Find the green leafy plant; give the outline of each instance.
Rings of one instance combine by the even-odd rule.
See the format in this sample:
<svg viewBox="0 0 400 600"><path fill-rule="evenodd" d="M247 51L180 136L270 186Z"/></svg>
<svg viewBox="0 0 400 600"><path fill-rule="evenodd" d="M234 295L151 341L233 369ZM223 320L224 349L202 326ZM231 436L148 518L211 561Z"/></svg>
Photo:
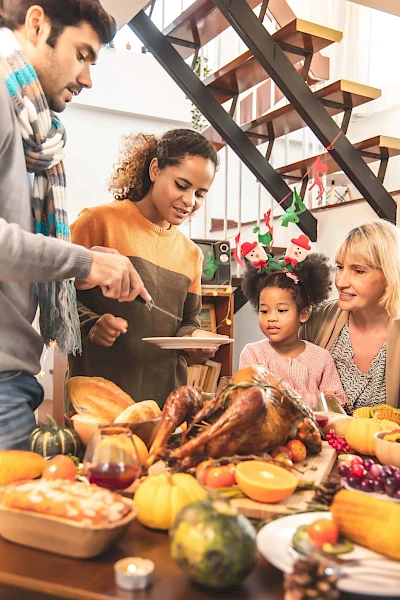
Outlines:
<svg viewBox="0 0 400 600"><path fill-rule="evenodd" d="M192 116L191 120L193 128L197 131L202 131L207 124L207 122L204 117L200 110L192 103L191 112ZM193 70L195 74L199 77L201 76L205 78L211 71L208 66L208 61L207 57L202 57L199 55L196 60L195 66Z"/></svg>

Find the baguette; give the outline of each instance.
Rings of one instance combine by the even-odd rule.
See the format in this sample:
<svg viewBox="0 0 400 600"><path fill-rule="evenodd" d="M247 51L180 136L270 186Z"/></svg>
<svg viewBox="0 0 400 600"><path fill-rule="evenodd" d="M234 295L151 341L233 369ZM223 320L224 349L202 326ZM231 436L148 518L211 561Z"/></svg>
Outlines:
<svg viewBox="0 0 400 600"><path fill-rule="evenodd" d="M139 402L134 405L127 408L121 413L115 419L114 423L138 423L155 419L161 417L161 410L158 405L154 400L145 400L140 402Z"/></svg>
<svg viewBox="0 0 400 600"><path fill-rule="evenodd" d="M87 486L79 482L74 482L66 480L50 480L43 479L15 484L10 484L2 489L0 495L0 507L23 510L62 518L80 523L85 526L107 526L120 520L129 513L130 508L121 495L92 484Z"/></svg>
<svg viewBox="0 0 400 600"><path fill-rule="evenodd" d="M67 393L77 413L82 414L92 414L110 423L114 422L115 418L128 407L135 404L133 399L114 383L101 377L91 377L77 376L68 380L67 385Z"/></svg>

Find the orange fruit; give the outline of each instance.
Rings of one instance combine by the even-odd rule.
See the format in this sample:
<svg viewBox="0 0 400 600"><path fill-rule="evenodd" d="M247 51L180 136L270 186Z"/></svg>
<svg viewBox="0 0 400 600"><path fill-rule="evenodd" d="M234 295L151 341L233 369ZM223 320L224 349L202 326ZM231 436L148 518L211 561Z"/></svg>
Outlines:
<svg viewBox="0 0 400 600"><path fill-rule="evenodd" d="M235 473L237 482L241 491L250 498L259 502L270 503L275 503L280 501L291 495L296 488L298 481L294 475L285 469L279 466L261 461L252 460L242 462L237 465Z"/></svg>

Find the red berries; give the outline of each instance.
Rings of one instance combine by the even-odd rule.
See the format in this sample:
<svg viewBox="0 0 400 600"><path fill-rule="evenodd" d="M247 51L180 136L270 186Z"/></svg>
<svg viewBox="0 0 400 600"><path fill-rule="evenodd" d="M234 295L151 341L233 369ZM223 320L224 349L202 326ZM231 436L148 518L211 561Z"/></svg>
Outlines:
<svg viewBox="0 0 400 600"><path fill-rule="evenodd" d="M349 452L351 449L350 447L344 439L338 435L336 433L334 429L330 429L328 434L326 435L326 439L331 446L336 450L340 452L341 451Z"/></svg>

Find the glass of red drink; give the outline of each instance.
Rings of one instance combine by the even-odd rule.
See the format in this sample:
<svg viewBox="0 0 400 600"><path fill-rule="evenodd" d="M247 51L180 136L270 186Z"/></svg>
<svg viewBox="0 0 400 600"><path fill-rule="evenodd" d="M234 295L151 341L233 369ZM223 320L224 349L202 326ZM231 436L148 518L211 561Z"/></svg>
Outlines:
<svg viewBox="0 0 400 600"><path fill-rule="evenodd" d="M128 428L112 425L102 428L92 436L86 450L83 463L84 465L84 474L90 482L113 491L123 490L129 487L141 474L141 465L138 453L136 449L132 433Z"/></svg>
<svg viewBox="0 0 400 600"><path fill-rule="evenodd" d="M315 419L320 428L323 429L327 424L329 420L330 414L325 396L323 392L315 391L317 392L307 392L303 393L301 397L304 403L313 411Z"/></svg>

